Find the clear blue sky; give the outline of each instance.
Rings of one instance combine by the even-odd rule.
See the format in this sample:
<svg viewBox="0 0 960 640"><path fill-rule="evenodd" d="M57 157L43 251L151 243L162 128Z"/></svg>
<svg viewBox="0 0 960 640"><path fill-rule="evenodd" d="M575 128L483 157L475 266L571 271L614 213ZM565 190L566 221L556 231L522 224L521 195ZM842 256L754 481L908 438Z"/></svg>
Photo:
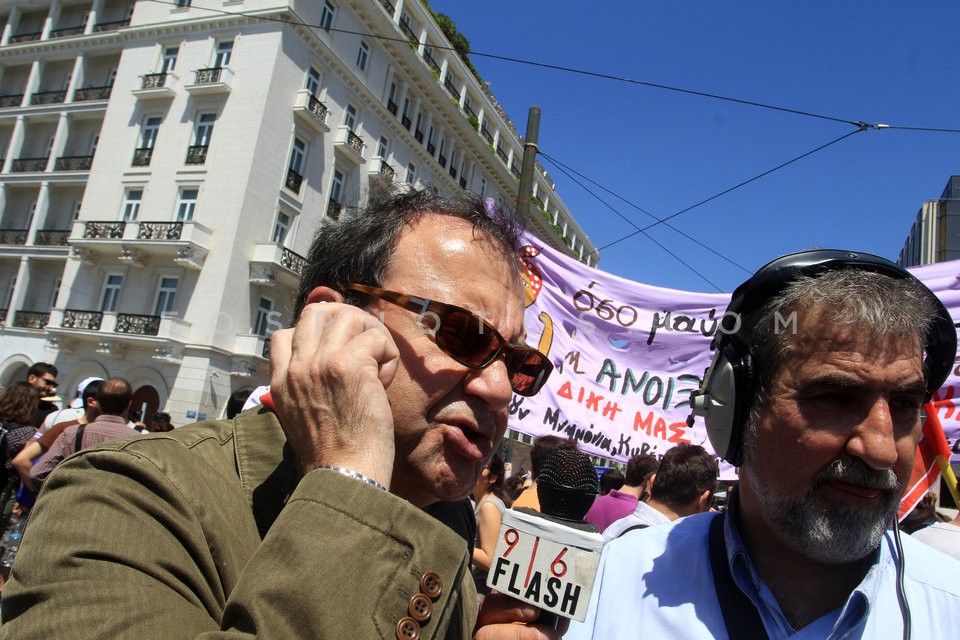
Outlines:
<svg viewBox="0 0 960 640"><path fill-rule="evenodd" d="M614 75L854 121L912 127L960 129L960 1L942 1L679 2L605 1L431 0L433 10L449 15L477 51ZM654 215L664 218L855 130L853 125L475 56L474 63L522 134L530 105L541 106L540 150ZM870 251L895 261L922 201L939 197L951 173L960 173L960 133L885 130L866 130L670 221L675 227L751 272L777 255L816 246ZM601 251L601 270L662 287L709 292L718 290L647 238L639 235ZM555 181L560 194L596 246L602 247L635 230L545 159L541 161ZM747 273L662 224L647 232L723 291L731 291ZM653 218L593 186L589 187L641 228L653 222Z"/></svg>

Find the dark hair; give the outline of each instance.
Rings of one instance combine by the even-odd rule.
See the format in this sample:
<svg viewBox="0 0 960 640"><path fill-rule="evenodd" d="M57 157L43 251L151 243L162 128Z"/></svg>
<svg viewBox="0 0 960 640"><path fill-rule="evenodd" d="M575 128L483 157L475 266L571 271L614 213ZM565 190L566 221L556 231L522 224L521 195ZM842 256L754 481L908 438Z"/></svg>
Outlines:
<svg viewBox="0 0 960 640"><path fill-rule="evenodd" d="M651 475L657 473L660 463L655 456L648 454L639 454L630 458L627 464L625 478L625 484L632 487L636 487L640 486L649 479Z"/></svg>
<svg viewBox="0 0 960 640"><path fill-rule="evenodd" d="M239 413L241 412L243 406L255 388L248 386L235 390L230 396L227 402L225 415L227 419L231 419Z"/></svg>
<svg viewBox="0 0 960 640"><path fill-rule="evenodd" d="M0 394L0 420L27 425L33 425L39 402L39 394L30 384L24 381L18 381L4 389Z"/></svg>
<svg viewBox="0 0 960 640"><path fill-rule="evenodd" d="M124 416L128 411L133 394L132 386L124 378L110 378L103 381L97 396L98 403L102 414L117 416Z"/></svg>
<svg viewBox="0 0 960 640"><path fill-rule="evenodd" d="M600 495L605 495L613 490L618 490L623 486L625 481L624 474L617 469L610 468L604 471L599 478Z"/></svg>
<svg viewBox="0 0 960 640"><path fill-rule="evenodd" d="M170 414L165 412L157 412L147 427L150 432L165 432L173 430Z"/></svg>
<svg viewBox="0 0 960 640"><path fill-rule="evenodd" d="M489 486L488 491L492 493L506 503L510 499L505 487L505 463L502 457L498 453L494 453L486 467L488 469L489 475L496 476L497 479Z"/></svg>
<svg viewBox="0 0 960 640"><path fill-rule="evenodd" d="M569 438L564 438L557 436L548 435L536 438L530 452L531 470L532 479L536 479L543 465L553 452L558 449L578 449L578 445L577 441Z"/></svg>
<svg viewBox="0 0 960 640"><path fill-rule="evenodd" d="M678 444L667 451L662 458L652 486L651 497L673 508L688 506L701 496L704 491L714 491L718 473L718 463L702 446L689 444Z"/></svg>
<svg viewBox="0 0 960 640"><path fill-rule="evenodd" d="M49 374L55 377L58 376L58 368L51 363L41 362L37 362L30 367L27 372L27 377L33 376L38 378L41 377L45 374Z"/></svg>
<svg viewBox="0 0 960 640"><path fill-rule="evenodd" d="M93 380L86 385L81 395L81 400L83 404L83 409L86 410L88 398L92 398L96 399L104 380Z"/></svg>
<svg viewBox="0 0 960 640"><path fill-rule="evenodd" d="M442 198L425 189L373 197L366 208L353 215L344 215L337 221L327 221L318 231L310 248L296 299L294 318L299 316L311 291L318 286L327 286L342 293L347 303L359 306L366 303L367 295L345 290L346 284L357 283L380 286L390 265L399 236L406 227L426 214L433 213L462 219L472 224L477 237L502 254L509 265L519 273L520 227L507 215L495 206L487 207L492 203L467 192L451 198Z"/></svg>

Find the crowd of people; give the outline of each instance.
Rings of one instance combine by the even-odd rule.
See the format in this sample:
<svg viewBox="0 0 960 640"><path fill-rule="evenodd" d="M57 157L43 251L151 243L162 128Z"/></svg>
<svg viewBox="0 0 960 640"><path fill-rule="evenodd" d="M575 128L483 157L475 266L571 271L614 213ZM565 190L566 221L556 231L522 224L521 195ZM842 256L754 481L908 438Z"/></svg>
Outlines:
<svg viewBox="0 0 960 640"><path fill-rule="evenodd" d="M513 395L534 396L549 379L554 366L549 356L526 345L519 228L501 209L466 193L451 200L418 190L371 201L368 208L327 224L311 245L296 302L297 323L271 337L271 384L231 398L228 419L201 422L156 435L131 434L129 383L118 378L86 382L68 426L37 427L58 408L43 405L56 383L56 368L38 368L0 394L0 417L8 424L5 466L27 490L42 488L0 600L0 638L301 638L498 639L743 638L948 637L960 605L959 562L892 527L920 437L922 405L947 377L956 356L956 331L942 303L907 271L872 255L816 250L779 258L734 291L728 314L738 318L738 328L717 333L714 362L690 404L703 417L713 451L739 469L739 480L721 513L713 509L719 465L699 444L676 445L659 459L638 455L603 480L606 490L586 515L606 540L585 622L544 623L538 608L484 587L506 509L539 509L538 476L552 454L578 445L556 435L538 438L530 452L530 473L509 478L499 450ZM775 318L798 317L794 332L777 331Z"/></svg>

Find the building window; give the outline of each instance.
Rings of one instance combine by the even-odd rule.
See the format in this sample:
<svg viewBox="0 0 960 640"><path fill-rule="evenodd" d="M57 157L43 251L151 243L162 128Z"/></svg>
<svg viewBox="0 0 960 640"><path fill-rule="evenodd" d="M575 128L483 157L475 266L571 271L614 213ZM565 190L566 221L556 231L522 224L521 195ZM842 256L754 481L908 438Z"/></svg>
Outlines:
<svg viewBox="0 0 960 640"><path fill-rule="evenodd" d="M290 216L282 212L278 212L271 240L275 243L282 245L285 241L287 235L291 225L291 220Z"/></svg>
<svg viewBox="0 0 960 640"><path fill-rule="evenodd" d="M357 65L362 71L366 71L366 69L370 51L369 47L366 43L361 41L360 46L358 53L357 60Z"/></svg>
<svg viewBox="0 0 960 640"><path fill-rule="evenodd" d="M345 190L345 176L338 170L334 170L334 174L331 192L331 199L338 203L342 203Z"/></svg>
<svg viewBox="0 0 960 640"><path fill-rule="evenodd" d="M209 146L210 141L215 122L217 118L217 114L213 113L205 113L200 115L195 128L194 145L206 147Z"/></svg>
<svg viewBox="0 0 960 640"><path fill-rule="evenodd" d="M176 0L176 7L181 8L186 7L190 7L191 3L191 0Z"/></svg>
<svg viewBox="0 0 960 640"><path fill-rule="evenodd" d="M234 41L230 40L228 41L222 41L217 43L215 57L213 67L216 68L225 67L229 65L231 59Z"/></svg>
<svg viewBox="0 0 960 640"><path fill-rule="evenodd" d="M325 0L320 19L320 25L325 31L330 32L335 12L335 8L329 0Z"/></svg>
<svg viewBox="0 0 960 640"><path fill-rule="evenodd" d="M356 108L352 105L348 104L346 110L344 120L344 124L351 132L355 132L356 125L357 121L357 113Z"/></svg>
<svg viewBox="0 0 960 640"><path fill-rule="evenodd" d="M268 337L273 333L270 329L271 322L271 318L274 312L274 302L267 298L260 298L259 300L257 312L253 329L254 334L264 337Z"/></svg>
<svg viewBox="0 0 960 640"><path fill-rule="evenodd" d="M123 221L133 221L137 219L142 201L143 191L141 187L136 189L130 189L126 190L122 210Z"/></svg>
<svg viewBox="0 0 960 640"><path fill-rule="evenodd" d="M406 183L413 184L415 180L416 176L416 167L412 162L407 165L406 179Z"/></svg>
<svg viewBox="0 0 960 640"><path fill-rule="evenodd" d="M166 277L161 277L157 292L156 301L153 315L159 316L172 313L174 305L175 296L179 281L177 277L168 276Z"/></svg>
<svg viewBox="0 0 960 640"><path fill-rule="evenodd" d="M161 60L160 73L165 73L172 72L175 68L176 63L179 51L179 47L168 47L163 49Z"/></svg>
<svg viewBox="0 0 960 640"><path fill-rule="evenodd" d="M381 136L378 141L377 152L376 156L386 160L388 152L388 148L389 142L385 137Z"/></svg>
<svg viewBox="0 0 960 640"><path fill-rule="evenodd" d="M197 202L199 189L196 187L188 187L180 189L177 205L176 221L181 222L187 222L192 221L194 215Z"/></svg>
<svg viewBox="0 0 960 640"><path fill-rule="evenodd" d="M308 71L306 84L306 88L311 95L315 97L319 97L321 76L319 71L312 67Z"/></svg>
<svg viewBox="0 0 960 640"><path fill-rule="evenodd" d="M140 149L152 149L154 148L160 125L163 120L159 117L147 117L144 121L141 130Z"/></svg>
<svg viewBox="0 0 960 640"><path fill-rule="evenodd" d="M479 194L480 198L484 198L486 194L486 190L487 186L486 180L482 177L480 180L480 187Z"/></svg>
<svg viewBox="0 0 960 640"><path fill-rule="evenodd" d="M307 146L305 142L299 138L294 138L289 165L290 170L302 176L304 172L305 160Z"/></svg>
<svg viewBox="0 0 960 640"><path fill-rule="evenodd" d="M105 312L114 312L117 310L118 302L123 280L122 274L108 274L105 280L102 292L100 306L100 311Z"/></svg>
<svg viewBox="0 0 960 640"><path fill-rule="evenodd" d="M58 278L56 281L52 290L52 293L49 305L50 308L55 308L57 300L62 283L62 278Z"/></svg>

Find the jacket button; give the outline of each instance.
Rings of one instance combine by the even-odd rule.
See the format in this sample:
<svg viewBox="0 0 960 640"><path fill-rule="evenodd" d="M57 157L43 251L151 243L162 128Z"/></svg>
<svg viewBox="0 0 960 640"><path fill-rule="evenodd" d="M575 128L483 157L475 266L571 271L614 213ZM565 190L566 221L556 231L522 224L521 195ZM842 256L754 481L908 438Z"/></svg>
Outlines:
<svg viewBox="0 0 960 640"><path fill-rule="evenodd" d="M439 575L434 572L426 572L421 577L419 582L420 590L423 594L427 595L431 600L437 600L440 596L442 592L442 581Z"/></svg>
<svg viewBox="0 0 960 640"><path fill-rule="evenodd" d="M396 632L395 632L397 640L416 640L420 637L421 629L417 621L409 617L404 617L399 620L396 626Z"/></svg>
<svg viewBox="0 0 960 640"><path fill-rule="evenodd" d="M424 623L429 620L432 615L432 603L430 599L423 594L417 594L410 598L408 608L410 617L420 623Z"/></svg>

